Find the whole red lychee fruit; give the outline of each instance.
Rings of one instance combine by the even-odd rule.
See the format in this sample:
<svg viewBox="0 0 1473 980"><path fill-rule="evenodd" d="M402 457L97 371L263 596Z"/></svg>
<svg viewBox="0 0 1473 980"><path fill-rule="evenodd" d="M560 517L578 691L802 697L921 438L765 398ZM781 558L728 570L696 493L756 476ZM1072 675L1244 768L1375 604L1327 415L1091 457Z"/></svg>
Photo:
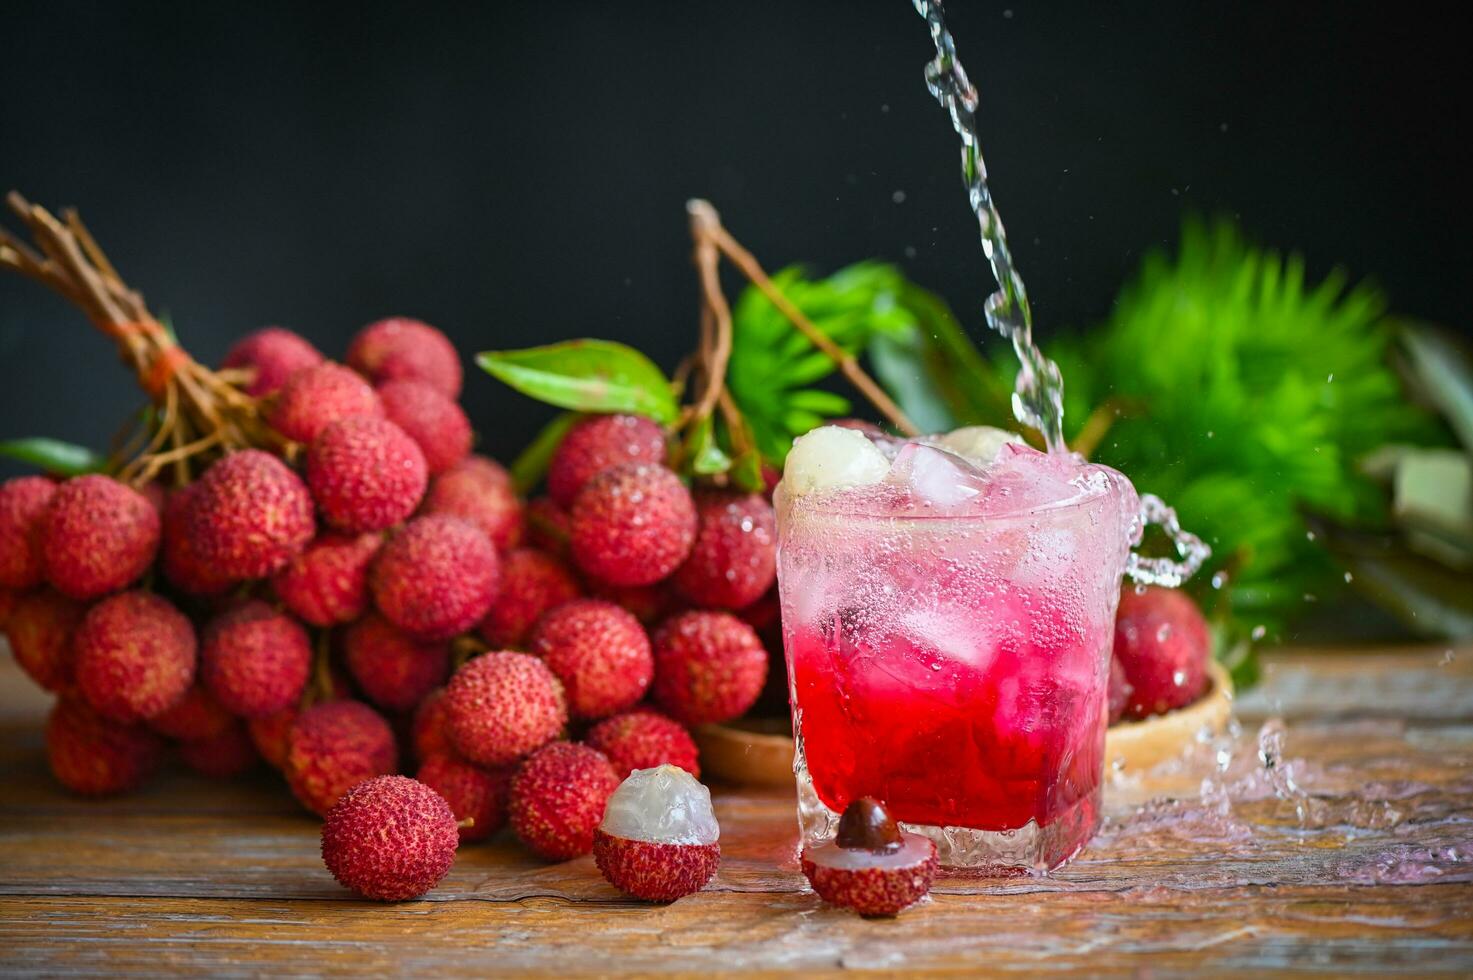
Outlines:
<svg viewBox="0 0 1473 980"><path fill-rule="evenodd" d="M436 791L447 801L457 821L462 822L459 833L462 843L483 840L493 835L505 825L511 771L486 769L444 753L427 756L415 776L418 780Z"/></svg>
<svg viewBox="0 0 1473 980"><path fill-rule="evenodd" d="M348 348L347 363L376 384L394 380L418 380L431 385L450 399L459 399L462 383L462 368L455 348L443 333L422 321L404 317L392 317L369 324L356 335Z"/></svg>
<svg viewBox="0 0 1473 980"><path fill-rule="evenodd" d="M592 595L618 605L633 615L644 625L650 626L664 619L678 608L679 600L666 581L642 586L616 586L595 579L588 583Z"/></svg>
<svg viewBox="0 0 1473 980"><path fill-rule="evenodd" d="M272 583L275 593L289 611L309 624L324 627L351 622L361 617L368 607L368 570L382 543L382 536L377 533L351 535L329 532L319 536L274 576Z"/></svg>
<svg viewBox="0 0 1473 980"><path fill-rule="evenodd" d="M480 634L493 649L519 647L524 643L531 628L543 614L581 595L581 587L571 571L559 560L543 552L527 547L507 552L502 559L502 585L496 601L478 628Z"/></svg>
<svg viewBox="0 0 1473 980"><path fill-rule="evenodd" d="M51 480L37 476L23 476L0 483L0 588L23 590L33 588L43 582L44 578L41 532L42 518L57 489Z"/></svg>
<svg viewBox="0 0 1473 980"><path fill-rule="evenodd" d="M272 714L245 720L252 741L262 758L270 765L278 770L284 768L288 738L300 712L298 704L293 704ZM319 703L347 700L354 696L346 673L334 664L329 670L327 691L318 692Z"/></svg>
<svg viewBox="0 0 1473 980"><path fill-rule="evenodd" d="M65 692L74 682L74 652L72 637L87 611L86 604L45 588L22 594L17 598L8 618L5 631L15 658L25 672L42 688L54 692Z"/></svg>
<svg viewBox="0 0 1473 980"><path fill-rule="evenodd" d="M278 571L313 538L316 530L312 499L304 482L277 457L259 450L248 449L232 453L213 464L200 479L187 506L188 526L196 559L213 570L214 575L231 580L259 579Z"/></svg>
<svg viewBox="0 0 1473 980"><path fill-rule="evenodd" d="M553 742L530 756L512 778L509 811L510 825L523 844L539 856L552 860L565 860L592 852L594 833L603 817L607 801L620 782L607 759L596 750L569 742Z"/></svg>
<svg viewBox="0 0 1473 980"><path fill-rule="evenodd" d="M342 640L345 663L359 688L368 699L387 711L402 712L412 710L433 690L445 682L449 672L450 652L447 644L441 641L417 640L392 625L380 615L372 613L345 629Z"/></svg>
<svg viewBox="0 0 1473 980"><path fill-rule="evenodd" d="M411 726L410 742L416 759L423 761L437 754L453 754L454 750L445 729L445 687L430 692L420 703L415 711Z"/></svg>
<svg viewBox="0 0 1473 980"><path fill-rule="evenodd" d="M307 451L306 476L313 497L327 522L344 533L360 533L384 530L406 519L419 505L427 486L428 474L422 450L401 428L383 419L360 417L339 421L327 427Z"/></svg>
<svg viewBox="0 0 1473 980"><path fill-rule="evenodd" d="M585 485L573 503L570 548L575 563L588 574L615 585L630 586L649 585L666 577L684 561L694 543L697 519L690 493L673 472L658 464L627 463L603 471Z"/></svg>
<svg viewBox="0 0 1473 980"><path fill-rule="evenodd" d="M467 662L451 678L443 698L444 730L455 750L466 759L485 766L504 766L541 747L559 734L568 720L562 685L542 661L534 656L495 650Z"/></svg>
<svg viewBox="0 0 1473 980"><path fill-rule="evenodd" d="M467 631L483 619L498 595L501 579L500 561L492 543L478 527L460 519L438 514L414 519L388 541L371 567L370 586L375 605L390 622L413 635L427 639L445 639Z"/></svg>
<svg viewBox="0 0 1473 980"><path fill-rule="evenodd" d="M761 692L768 668L768 656L758 636L748 625L727 612L694 611L677 615L665 623L653 637L655 667L654 700L672 717L686 725L726 722L747 712Z"/></svg>
<svg viewBox="0 0 1473 980"><path fill-rule="evenodd" d="M700 774L697 746L686 728L670 718L649 709L637 709L610 717L589 728L585 740L589 746L603 752L621 778L627 777L633 770L654 768L666 764L677 766L698 778Z"/></svg>
<svg viewBox="0 0 1473 980"><path fill-rule="evenodd" d="M429 384L414 380L398 380L381 384L377 390L387 418L398 425L418 443L424 454L431 475L444 472L464 460L472 446L472 431L469 421L460 406Z"/></svg>
<svg viewBox="0 0 1473 980"><path fill-rule="evenodd" d="M543 496L531 499L527 504L525 510L526 537L530 545L559 558L567 558L571 528L571 516L566 508L558 504L549 497Z"/></svg>
<svg viewBox="0 0 1473 980"><path fill-rule="evenodd" d="M548 492L553 500L564 507L571 506L578 493L591 478L614 466L627 463L664 464L666 456L665 434L658 424L647 417L615 414L589 416L576 423L564 437L550 461L546 480Z"/></svg>
<svg viewBox="0 0 1473 980"><path fill-rule="evenodd" d="M41 549L46 578L57 590L76 599L88 600L121 590L140 578L152 563L157 552L161 527L159 514L143 495L110 477L94 474L73 478L57 487L42 519L40 533Z"/></svg>
<svg viewBox="0 0 1473 980"><path fill-rule="evenodd" d="M297 704L309 676L312 656L309 637L302 625L257 599L244 603L216 617L203 630L200 654L201 674L210 693L231 713L246 718L261 718Z"/></svg>
<svg viewBox="0 0 1473 980"><path fill-rule="evenodd" d="M927 838L911 833L902 833L881 803L867 796L851 802L840 819L837 837L833 842L803 849L799 865L817 894L829 903L849 908L865 917L891 917L925 896L939 868L936 846Z"/></svg>
<svg viewBox="0 0 1473 980"><path fill-rule="evenodd" d="M323 355L307 340L289 329L273 326L260 329L243 337L231 347L220 366L225 369L249 369L255 373L245 388L248 394L260 398L278 391L291 376L304 369L317 366L324 361Z"/></svg>
<svg viewBox="0 0 1473 980"><path fill-rule="evenodd" d="M431 788L409 777L386 775L364 781L348 790L326 816L321 835L321 852L326 867L341 884L365 898L383 901L403 901L421 896L436 886L450 871L459 841L455 818L448 803Z"/></svg>
<svg viewBox="0 0 1473 980"><path fill-rule="evenodd" d="M108 795L128 791L140 785L155 769L162 749L162 740L143 726L113 722L101 717L79 699L63 698L52 708L45 731L48 761L57 780L73 792L86 795Z"/></svg>
<svg viewBox="0 0 1473 980"><path fill-rule="evenodd" d="M352 787L372 777L393 773L397 765L397 750L393 732L387 721L362 702L343 700L318 704L301 712L289 731L283 769L289 785L297 799L311 811L324 815Z"/></svg>
<svg viewBox="0 0 1473 980"><path fill-rule="evenodd" d="M201 774L214 779L230 779L247 772L258 764L261 759L243 722L236 721L219 733L209 737L180 741L178 748L180 758L188 767Z"/></svg>
<svg viewBox="0 0 1473 980"><path fill-rule="evenodd" d="M73 635L75 674L79 689L92 708L107 719L123 723L144 720L162 713L184 697L194 680L196 667L196 637L190 621L165 599L150 593L131 591L106 598L90 609Z"/></svg>
<svg viewBox="0 0 1473 980"><path fill-rule="evenodd" d="M714 876L720 861L719 828L713 810L709 790L683 769L669 765L637 770L624 779L608 800L603 819L594 835L593 852L598 869L612 885L627 895L647 901L670 902L703 889Z"/></svg>
<svg viewBox="0 0 1473 980"><path fill-rule="evenodd" d="M149 718L146 723L155 732L175 739L192 741L207 740L220 735L235 724L236 719L223 708L198 679L180 699L164 711Z"/></svg>
<svg viewBox="0 0 1473 980"><path fill-rule="evenodd" d="M1211 653L1211 638L1205 619L1190 598L1178 590L1150 586L1142 591L1132 588L1123 589L1115 624L1114 653L1132 690L1123 713L1135 720L1189 705L1201 696L1207 685L1207 663Z"/></svg>
<svg viewBox="0 0 1473 980"><path fill-rule="evenodd" d="M510 478L497 464L483 457L472 456L431 480L422 508L422 513L428 515L437 514L462 518L478 526L501 552L519 545L523 534L523 508Z"/></svg>
<svg viewBox="0 0 1473 980"><path fill-rule="evenodd" d="M162 537L160 549L160 567L168 581L178 589L190 595L207 597L222 595L232 587L233 581L199 556L194 535L194 519L191 509L200 484L190 484L168 493L162 512Z"/></svg>
<svg viewBox="0 0 1473 980"><path fill-rule="evenodd" d="M586 599L567 602L546 614L534 628L528 646L562 682L571 715L578 719L598 719L631 707L642 698L652 679L654 665L648 636L635 618L622 608L602 600Z"/></svg>
<svg viewBox="0 0 1473 980"><path fill-rule="evenodd" d="M704 491L694 495L699 522L696 540L689 555L671 578L675 588L686 599L697 606L733 609L741 609L754 603L766 593L776 578L776 525L773 506L760 495L725 491Z"/></svg>
<svg viewBox="0 0 1473 980"><path fill-rule="evenodd" d="M383 418L384 410L377 393L363 378L349 368L330 362L325 362L292 374L281 388L268 415L269 423L285 438L304 444L310 444L331 424L345 419L361 417Z"/></svg>

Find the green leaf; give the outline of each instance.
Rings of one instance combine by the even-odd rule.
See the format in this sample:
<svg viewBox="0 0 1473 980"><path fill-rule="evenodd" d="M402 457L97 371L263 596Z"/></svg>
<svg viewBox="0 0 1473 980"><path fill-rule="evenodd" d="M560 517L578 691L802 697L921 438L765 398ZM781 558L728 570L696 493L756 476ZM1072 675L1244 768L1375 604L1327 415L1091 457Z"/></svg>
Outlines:
<svg viewBox="0 0 1473 980"><path fill-rule="evenodd" d="M868 351L877 379L905 413L924 432L945 432L957 427L956 418L940 392L940 386L931 378L931 368L925 356L926 346L919 330L914 330L904 338L881 336L874 338Z"/></svg>
<svg viewBox="0 0 1473 980"><path fill-rule="evenodd" d="M49 473L70 476L104 471L107 462L106 458L85 447L43 437L34 437L0 442L0 456L11 458L33 465Z"/></svg>
<svg viewBox="0 0 1473 980"><path fill-rule="evenodd" d="M671 385L659 368L642 353L626 345L609 341L585 339L520 350L480 353L476 361L485 371L526 395L557 406L583 412L604 413L624 412L646 415L667 426L677 419L679 408Z"/></svg>
<svg viewBox="0 0 1473 980"><path fill-rule="evenodd" d="M763 458L758 452L750 451L738 456L731 469L732 480L742 489L750 493L766 492L766 482L763 476Z"/></svg>
<svg viewBox="0 0 1473 980"><path fill-rule="evenodd" d="M510 469L514 484L519 493L525 495L539 482L545 473L552 457L568 430L577 419L577 414L569 412L560 414L550 421L523 450L512 463Z"/></svg>
<svg viewBox="0 0 1473 980"><path fill-rule="evenodd" d="M687 440L685 449L687 464L691 473L698 475L712 475L726 472L731 468L732 460L717 443L714 424L709 415L693 426Z"/></svg>

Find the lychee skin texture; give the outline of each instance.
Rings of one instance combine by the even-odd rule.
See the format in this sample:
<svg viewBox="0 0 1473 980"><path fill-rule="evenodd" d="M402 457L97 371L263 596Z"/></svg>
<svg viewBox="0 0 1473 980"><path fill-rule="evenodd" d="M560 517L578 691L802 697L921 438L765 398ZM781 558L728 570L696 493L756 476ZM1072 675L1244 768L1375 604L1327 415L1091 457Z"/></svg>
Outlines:
<svg viewBox="0 0 1473 980"><path fill-rule="evenodd" d="M463 379L461 362L454 346L442 332L421 321L404 317L392 317L366 325L355 337L347 350L347 363L376 384L397 380L417 380L429 384L448 398L459 399Z"/></svg>
<svg viewBox="0 0 1473 980"><path fill-rule="evenodd" d="M111 722L101 717L79 699L63 698L53 708L48 718L45 732L48 760L54 776L67 788L82 795L109 795L128 791L140 785L156 768L163 744L160 738L142 726Z"/></svg>
<svg viewBox="0 0 1473 980"><path fill-rule="evenodd" d="M193 517L191 509L197 494L198 484L190 484L172 492L166 497L162 512L162 537L159 556L161 570L170 583L180 590L190 595L208 597L221 595L230 589L234 583L216 568L200 558L193 535Z"/></svg>
<svg viewBox="0 0 1473 980"><path fill-rule="evenodd" d="M312 656L309 636L299 623L258 600L249 601L218 616L204 628L201 645L201 675L211 694L231 713L249 719L265 717L297 703L308 679Z"/></svg>
<svg viewBox="0 0 1473 980"><path fill-rule="evenodd" d="M244 723L237 721L218 734L207 738L181 741L178 747L180 758L188 767L201 774L214 779L230 779L240 775L255 767L261 759Z"/></svg>
<svg viewBox="0 0 1473 980"><path fill-rule="evenodd" d="M607 759L598 750L568 742L556 742L539 750L527 760L512 779L509 812L510 823L518 838L537 855L550 860L566 860L592 852L594 833L603 817L608 798L620 783Z"/></svg>
<svg viewBox="0 0 1473 980"><path fill-rule="evenodd" d="M351 622L360 618L368 608L368 567L382 545L382 535L375 533L352 535L329 532L321 535L312 542L273 578L272 585L277 596L289 611L309 624L324 627Z"/></svg>
<svg viewBox="0 0 1473 980"><path fill-rule="evenodd" d="M624 894L646 901L668 903L702 890L714 876L720 864L720 844L675 844L633 840L614 836L597 829L594 834L593 853L597 867L607 880Z"/></svg>
<svg viewBox="0 0 1473 980"><path fill-rule="evenodd" d="M593 726L585 735L586 744L602 752L609 760L619 778L624 779L635 769L654 768L663 764L675 765L698 778L700 773L698 748L685 727L672 719L651 710L633 710L604 720Z"/></svg>
<svg viewBox="0 0 1473 980"><path fill-rule="evenodd" d="M532 631L529 647L562 682L572 718L597 719L631 707L641 699L651 683L654 667L649 638L636 618L616 605L593 598L568 602L547 613Z"/></svg>
<svg viewBox="0 0 1473 980"><path fill-rule="evenodd" d="M312 498L300 477L276 457L263 451L250 449L235 452L214 463L199 480L188 508L188 526L196 559L214 570L215 575L232 580L263 579L281 569L315 536L316 528Z"/></svg>
<svg viewBox="0 0 1473 980"><path fill-rule="evenodd" d="M502 585L496 601L478 628L479 633L493 649L519 647L525 642L532 627L546 612L581 596L581 587L572 572L559 560L543 552L527 547L506 552L502 559Z"/></svg>
<svg viewBox="0 0 1473 980"><path fill-rule="evenodd" d="M723 491L705 491L695 495L699 525L696 539L690 554L671 578L676 590L695 606L741 610L754 603L766 593L776 579L776 521L772 505L760 495Z"/></svg>
<svg viewBox="0 0 1473 980"><path fill-rule="evenodd" d="M48 588L19 595L7 620L5 631L15 658L27 675L46 691L64 692L74 684L75 662L72 637L87 611L85 604Z"/></svg>
<svg viewBox="0 0 1473 980"><path fill-rule="evenodd" d="M1124 710L1125 718L1138 719L1189 705L1200 697L1207 687L1207 662L1211 654L1211 638L1205 619L1190 598L1178 590L1150 586L1141 593L1132 588L1123 589L1115 624L1114 653L1132 690Z"/></svg>
<svg viewBox="0 0 1473 980"><path fill-rule="evenodd" d="M436 791L447 801L457 821L471 820L470 826L462 826L459 831L460 841L467 842L483 840L493 835L505 825L509 790L510 770L491 770L480 767L449 754L434 754L423 761L416 775L418 780Z"/></svg>
<svg viewBox="0 0 1473 980"><path fill-rule="evenodd" d="M505 651L491 652L469 661L452 676L443 697L444 731L454 749L468 760L486 766L507 765L558 737L568 719L562 685L544 663L534 656Z"/></svg>
<svg viewBox="0 0 1473 980"><path fill-rule="evenodd" d="M445 687L432 691L422 699L415 711L411 726L410 741L415 758L422 762L437 754L454 754L454 749L445 730Z"/></svg>
<svg viewBox="0 0 1473 980"><path fill-rule="evenodd" d="M0 588L23 590L33 588L45 581L41 534L42 518L57 489L51 480L36 476L24 476L0 483Z"/></svg>
<svg viewBox="0 0 1473 980"><path fill-rule="evenodd" d="M282 387L267 417L273 428L285 438L304 444L310 444L331 424L345 419L359 417L383 418L384 410L377 393L363 378L348 368L329 361L293 374Z"/></svg>
<svg viewBox="0 0 1473 980"><path fill-rule="evenodd" d="M226 711L198 679L180 699L163 712L148 719L147 724L153 731L174 739L194 741L208 740L220 735L235 724L237 719Z"/></svg>
<svg viewBox="0 0 1473 980"><path fill-rule="evenodd" d="M429 471L432 475L442 473L464 460L472 446L472 431L469 421L460 406L429 384L413 380L398 380L384 383L377 390L387 418L398 425L418 443L424 453Z"/></svg>
<svg viewBox="0 0 1473 980"><path fill-rule="evenodd" d="M567 558L571 528L571 516L566 508L544 495L529 500L525 508L526 538L530 545L558 558Z"/></svg>
<svg viewBox="0 0 1473 980"><path fill-rule="evenodd" d="M666 456L666 445L663 430L652 420L641 415L593 415L581 420L568 431L550 461L546 480L549 495L557 503L565 507L571 506L578 493L588 481L606 469L625 463L664 464Z"/></svg>
<svg viewBox="0 0 1473 980"><path fill-rule="evenodd" d="M608 583L623 586L649 585L666 577L685 560L695 540L697 517L690 493L673 472L661 465L630 463L608 469L591 479L579 493L572 508L570 550L575 562L582 570Z"/></svg>
<svg viewBox="0 0 1473 980"><path fill-rule="evenodd" d="M509 476L495 463L483 457L472 456L433 479L425 496L421 514L460 517L480 527L500 552L516 547L521 542L524 532L524 510Z"/></svg>
<svg viewBox="0 0 1473 980"><path fill-rule="evenodd" d="M378 614L372 613L347 628L342 639L345 662L359 688L367 698L380 707L393 712L405 712L414 709L430 692L444 683L449 673L450 653L448 645L443 642L418 640L399 630Z"/></svg>
<svg viewBox="0 0 1473 980"><path fill-rule="evenodd" d="M768 667L768 656L758 636L748 625L727 612L694 611L677 615L668 621L654 634L653 643L655 664L654 699L672 718L688 726L728 721L745 713L761 693Z"/></svg>
<svg viewBox="0 0 1473 980"><path fill-rule="evenodd" d="M196 636L190 621L166 600L149 593L134 591L111 596L90 609L73 635L76 678L79 689L92 708L108 720L127 723L155 717L181 700L194 682L196 667Z"/></svg>
<svg viewBox="0 0 1473 980"><path fill-rule="evenodd" d="M370 573L370 588L376 608L393 624L422 639L446 639L468 631L485 617L500 590L502 568L495 548L480 529L461 519L440 515L415 518L388 541L373 564Z"/></svg>
<svg viewBox="0 0 1473 980"><path fill-rule="evenodd" d="M245 389L248 394L258 398L271 394L280 389L291 376L304 369L314 367L324 361L324 356L309 342L291 330L273 326L260 329L242 338L231 347L221 365L224 369L250 368L256 373Z"/></svg>
<svg viewBox="0 0 1473 980"><path fill-rule="evenodd" d="M659 582L651 585L637 586L617 586L595 580L588 583L592 595L618 605L626 610L647 627L658 623L679 608L679 598L675 595L667 582Z"/></svg>
<svg viewBox="0 0 1473 980"><path fill-rule="evenodd" d="M57 590L78 600L92 599L123 589L141 577L154 560L160 540L161 524L158 512L141 493L109 477L93 474L70 479L57 488L42 519L40 535L46 578Z"/></svg>
<svg viewBox="0 0 1473 980"><path fill-rule="evenodd" d="M384 530L408 518L419 505L427 486L428 472L422 450L401 428L383 419L351 418L329 425L311 446L307 454L306 479L312 495L328 524L346 533L360 533Z"/></svg>
<svg viewBox="0 0 1473 980"><path fill-rule="evenodd" d="M321 852L326 867L341 884L365 898L383 901L402 901L418 897L435 887L451 869L459 841L455 818L448 803L431 788L409 777L385 775L354 785L326 815L321 837Z"/></svg>
<svg viewBox="0 0 1473 980"><path fill-rule="evenodd" d="M810 857L810 849L805 848L800 860L801 870L817 894L826 902L851 909L864 917L885 917L894 916L926 895L939 868L939 863L934 844L930 844L930 856L916 867L906 871L876 868L843 869L816 864ZM907 835L907 839L916 839L916 835Z"/></svg>
<svg viewBox="0 0 1473 980"><path fill-rule="evenodd" d="M320 815L326 814L349 789L372 777L393 773L397 766L397 750L393 732L386 720L361 702L343 700L318 704L300 713L288 735L283 771L294 794L305 807Z"/></svg>

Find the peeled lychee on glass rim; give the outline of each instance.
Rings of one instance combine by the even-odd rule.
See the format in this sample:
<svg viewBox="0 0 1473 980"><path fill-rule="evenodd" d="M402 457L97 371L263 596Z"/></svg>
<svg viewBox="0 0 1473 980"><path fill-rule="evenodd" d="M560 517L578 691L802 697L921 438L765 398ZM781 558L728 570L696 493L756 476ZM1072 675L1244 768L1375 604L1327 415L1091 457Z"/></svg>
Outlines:
<svg viewBox="0 0 1473 980"><path fill-rule="evenodd" d="M713 811L709 790L683 769L668 764L653 768L633 770L609 797L602 820L594 834L593 852L596 864L606 879L623 893L647 901L670 902L701 890L712 879L720 863L719 827Z"/></svg>
<svg viewBox="0 0 1473 980"><path fill-rule="evenodd" d="M836 838L827 844L804 847L800 859L801 869L818 895L829 903L848 908L866 917L890 917L925 897L940 866L934 842L917 834L901 831L882 803L867 796L853 801L841 815Z"/></svg>

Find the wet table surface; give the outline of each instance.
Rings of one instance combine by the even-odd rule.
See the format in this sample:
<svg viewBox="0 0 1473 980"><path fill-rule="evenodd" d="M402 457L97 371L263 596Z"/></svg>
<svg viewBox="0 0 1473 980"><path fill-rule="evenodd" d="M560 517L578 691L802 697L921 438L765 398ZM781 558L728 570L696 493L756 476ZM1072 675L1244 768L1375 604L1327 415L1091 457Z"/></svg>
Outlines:
<svg viewBox="0 0 1473 980"><path fill-rule="evenodd" d="M169 769L133 796L95 803L67 796L48 777L40 732L47 701L26 683L7 655L0 664L0 972L7 974L379 974L524 973L575 974L875 969L896 972L1275 973L1473 972L1473 648L1397 652L1296 651L1270 656L1263 684L1237 704L1241 732L1193 748L1190 761L1154 774L1120 772L1107 795L1108 820L1098 838L1077 861L1048 879L943 878L928 903L889 921L868 921L822 906L795 868L793 800L785 793L717 790L725 860L708 890L666 907L622 900L586 858L552 866L536 862L506 840L464 847L448 879L423 901L386 906L352 900L326 873L318 856L318 826L268 774L224 785Z"/></svg>

